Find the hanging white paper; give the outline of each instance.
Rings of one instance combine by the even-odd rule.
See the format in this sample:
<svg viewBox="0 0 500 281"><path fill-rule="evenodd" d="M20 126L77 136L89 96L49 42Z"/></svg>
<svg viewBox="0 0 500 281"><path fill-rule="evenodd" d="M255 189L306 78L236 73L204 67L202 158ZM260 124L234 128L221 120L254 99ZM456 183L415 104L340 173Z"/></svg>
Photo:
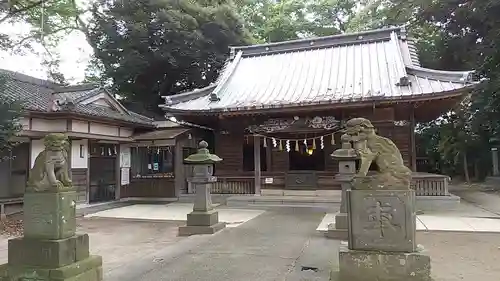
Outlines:
<svg viewBox="0 0 500 281"><path fill-rule="evenodd" d="M121 168L121 185L126 185L130 184L130 169L128 168Z"/></svg>
<svg viewBox="0 0 500 281"><path fill-rule="evenodd" d="M121 147L120 150L120 167L128 168L131 167L131 151L130 147Z"/></svg>

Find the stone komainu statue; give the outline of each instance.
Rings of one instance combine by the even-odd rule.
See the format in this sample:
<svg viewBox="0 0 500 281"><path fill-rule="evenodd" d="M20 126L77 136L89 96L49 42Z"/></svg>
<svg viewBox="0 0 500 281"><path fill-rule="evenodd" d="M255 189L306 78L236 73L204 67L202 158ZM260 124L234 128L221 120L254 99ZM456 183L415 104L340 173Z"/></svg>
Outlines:
<svg viewBox="0 0 500 281"><path fill-rule="evenodd" d="M360 158L360 165L357 177L366 177L369 169L372 163L376 164L378 172L369 178L372 188L383 189L410 189L411 177L412 173L410 169L404 165L403 159L399 150L394 143L390 139L377 135L374 127L370 121L364 118L354 118L345 123L345 133L350 136L355 150Z"/></svg>
<svg viewBox="0 0 500 281"><path fill-rule="evenodd" d="M69 174L68 157L69 140L65 134L57 133L53 133L46 136L44 140L45 149L37 156L33 167L30 172L26 190L28 192L33 192L52 191L56 192L71 188L72 184Z"/></svg>

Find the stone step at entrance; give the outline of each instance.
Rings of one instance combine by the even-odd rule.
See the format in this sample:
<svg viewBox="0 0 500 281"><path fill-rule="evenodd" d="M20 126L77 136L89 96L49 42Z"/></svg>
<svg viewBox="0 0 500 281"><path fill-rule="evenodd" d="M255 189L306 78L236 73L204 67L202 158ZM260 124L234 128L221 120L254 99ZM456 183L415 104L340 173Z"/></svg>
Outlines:
<svg viewBox="0 0 500 281"><path fill-rule="evenodd" d="M336 197L340 198L341 196L341 190L298 190L276 189L262 189L261 191L261 195L264 196L290 196L313 197Z"/></svg>
<svg viewBox="0 0 500 281"><path fill-rule="evenodd" d="M341 197L339 192L339 196L327 196L323 197L317 196L294 196L264 195L260 196L256 195L244 196L234 196L227 198L226 206L235 207L247 207L256 206L254 207L262 206L262 207L266 206L271 207L271 206L306 207L310 208L312 207L316 208L333 209L337 210L340 207Z"/></svg>

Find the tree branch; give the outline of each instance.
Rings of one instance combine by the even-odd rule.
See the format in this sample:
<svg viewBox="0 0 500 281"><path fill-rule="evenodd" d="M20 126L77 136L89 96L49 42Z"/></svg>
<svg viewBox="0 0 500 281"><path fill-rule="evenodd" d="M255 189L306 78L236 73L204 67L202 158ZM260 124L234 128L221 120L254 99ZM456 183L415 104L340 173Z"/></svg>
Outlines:
<svg viewBox="0 0 500 281"><path fill-rule="evenodd" d="M71 0L71 2L72 6L75 11L76 15L75 16L75 24L81 32L83 32L90 46L92 46L91 42L90 41L90 33L87 25L83 21L80 17L78 11L77 13L78 9L76 2L76 0Z"/></svg>
<svg viewBox="0 0 500 281"><path fill-rule="evenodd" d="M33 39L41 39L42 37L42 33L44 32L38 32L34 34L26 37L25 37L18 42L12 46L12 50L13 49L20 47L27 41ZM73 30L80 30L72 26L69 27L63 27L56 29L49 34L47 35L54 35L62 31Z"/></svg>
<svg viewBox="0 0 500 281"><path fill-rule="evenodd" d="M0 24L7 20L8 19L13 17L18 14L25 12L31 9L41 5L43 2L44 4L44 0L40 0L40 1L35 2L28 5L15 10L12 10L12 6L4 17L0 19Z"/></svg>

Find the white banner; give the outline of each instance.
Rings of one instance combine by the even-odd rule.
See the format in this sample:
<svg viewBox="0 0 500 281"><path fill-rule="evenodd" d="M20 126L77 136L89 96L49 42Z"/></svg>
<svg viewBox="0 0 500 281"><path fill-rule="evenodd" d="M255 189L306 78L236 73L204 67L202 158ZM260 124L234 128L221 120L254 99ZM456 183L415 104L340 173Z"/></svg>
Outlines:
<svg viewBox="0 0 500 281"><path fill-rule="evenodd" d="M125 168L130 168L131 166L131 150L129 146L122 145L120 148L120 167Z"/></svg>
<svg viewBox="0 0 500 281"><path fill-rule="evenodd" d="M130 184L130 168L121 168L121 185L126 185Z"/></svg>

